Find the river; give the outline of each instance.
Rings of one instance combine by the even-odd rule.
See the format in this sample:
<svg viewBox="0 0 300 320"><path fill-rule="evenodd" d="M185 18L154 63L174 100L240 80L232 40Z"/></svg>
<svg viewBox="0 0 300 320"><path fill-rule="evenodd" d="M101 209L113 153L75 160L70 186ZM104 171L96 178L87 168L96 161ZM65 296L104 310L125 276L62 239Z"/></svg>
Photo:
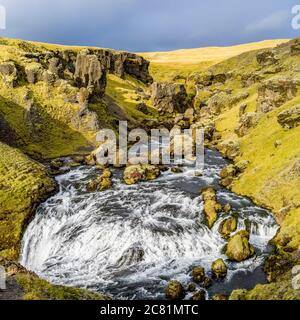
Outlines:
<svg viewBox="0 0 300 320"><path fill-rule="evenodd" d="M23 237L20 261L24 266L53 283L86 288L112 295L115 299L164 299L164 289L170 279L177 279L185 285L191 282L191 271L193 266L202 265L209 276L212 262L220 257L227 261L229 271L225 280L215 282L207 291L207 299L216 293L228 293L235 288L250 288L259 283L264 283L266 279L261 267L264 260L272 248L268 244L269 240L274 237L278 228L270 212L256 206L249 200L220 187L218 183L220 170L227 163L217 151L205 150L205 168L203 176L195 176L194 168L187 164L182 167L183 173L174 174L170 170L163 173L157 180L127 187L122 181L122 170L113 169L113 188L107 191L90 193L86 189L87 182L100 173L95 167L82 166L56 177L60 191L38 207L35 217L29 225ZM250 241L255 247L257 254L244 262L238 263L228 261L222 251L226 242L218 232L219 225L229 214L222 213L211 231L205 224L202 211L203 207L199 190L207 186L216 186L218 201L222 204L230 203L234 212L239 215L238 230L248 228L250 232Z"/></svg>

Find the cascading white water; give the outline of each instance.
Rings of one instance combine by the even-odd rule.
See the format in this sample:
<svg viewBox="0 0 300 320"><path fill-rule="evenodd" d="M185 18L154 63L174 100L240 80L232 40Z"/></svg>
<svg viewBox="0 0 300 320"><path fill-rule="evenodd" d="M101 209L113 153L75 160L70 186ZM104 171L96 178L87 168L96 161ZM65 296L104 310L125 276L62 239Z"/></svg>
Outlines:
<svg viewBox="0 0 300 320"><path fill-rule="evenodd" d="M97 173L96 168L80 167L56 178L61 190L38 208L36 216L27 229L23 239L21 259L22 264L53 283L84 287L112 294L115 298L162 298L167 281L175 278L185 283L189 283L191 268L196 265L203 265L208 272L213 261L220 257L227 259L221 252L225 242L218 232L218 226L227 216L223 213L211 231L203 222L202 210L203 206L199 193L200 187L217 184L218 174L225 161L215 152L207 151L206 160L206 168L202 177L195 177L193 169L186 166L182 174L164 173L157 181L128 186L122 183L120 171L114 171L114 188L103 192L87 193L86 188L87 181ZM255 206L247 199L239 197L221 188L218 192L218 199L224 203L230 202L239 216L239 230L250 226L251 234L250 242L256 247L258 255L242 263L229 263L229 273L224 285L238 272L255 270L262 262L268 247L267 243L275 235L277 227L271 215L266 211Z"/></svg>

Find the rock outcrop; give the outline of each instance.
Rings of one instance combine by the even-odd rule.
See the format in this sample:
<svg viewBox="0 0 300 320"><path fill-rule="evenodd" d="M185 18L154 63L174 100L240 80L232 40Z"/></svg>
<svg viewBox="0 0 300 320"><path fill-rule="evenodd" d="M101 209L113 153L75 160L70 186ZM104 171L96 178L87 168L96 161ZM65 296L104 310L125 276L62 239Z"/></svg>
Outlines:
<svg viewBox="0 0 300 320"><path fill-rule="evenodd" d="M240 145L239 141L230 139L222 142L219 147L220 147L220 150L226 158L233 160L235 158L240 155Z"/></svg>
<svg viewBox="0 0 300 320"><path fill-rule="evenodd" d="M257 54L256 57L257 61L260 66L268 66L273 64L277 62L277 60L274 56L274 53L270 50L264 50L264 51Z"/></svg>
<svg viewBox="0 0 300 320"><path fill-rule="evenodd" d="M152 86L152 96L151 98L154 106L158 108L161 113L166 113L171 114L175 112L180 113L184 113L188 107L187 100L187 93L184 84L175 84L161 83L155 82Z"/></svg>
<svg viewBox="0 0 300 320"><path fill-rule="evenodd" d="M0 64L0 73L3 77L5 84L9 87L14 87L17 85L18 77L18 72L16 66L14 62L9 61Z"/></svg>
<svg viewBox="0 0 300 320"><path fill-rule="evenodd" d="M279 113L277 117L279 124L284 128L291 129L296 127L300 125L300 105L298 105Z"/></svg>
<svg viewBox="0 0 300 320"><path fill-rule="evenodd" d="M100 62L97 56L88 54L85 52L80 52L77 57L74 77L77 85L80 88L85 87L89 92L91 97L97 96L100 97L104 94L106 85L106 73L105 68Z"/></svg>
<svg viewBox="0 0 300 320"><path fill-rule="evenodd" d="M240 119L238 127L235 130L235 131L239 137L242 137L246 135L251 129L256 127L259 122L259 118L260 118L259 114L254 112L250 112L243 114Z"/></svg>
<svg viewBox="0 0 300 320"><path fill-rule="evenodd" d="M269 80L261 84L258 89L257 110L259 112L266 113L271 111L279 107L296 96L297 90L296 83L292 80L288 78L277 78Z"/></svg>

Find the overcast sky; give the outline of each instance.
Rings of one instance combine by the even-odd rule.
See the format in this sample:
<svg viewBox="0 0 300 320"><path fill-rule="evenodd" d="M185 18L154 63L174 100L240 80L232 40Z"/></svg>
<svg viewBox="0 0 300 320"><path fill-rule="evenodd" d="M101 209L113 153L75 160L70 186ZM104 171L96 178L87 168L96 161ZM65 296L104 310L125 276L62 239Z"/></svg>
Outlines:
<svg viewBox="0 0 300 320"><path fill-rule="evenodd" d="M89 45L134 51L158 51L207 46L229 45L267 39L282 38L289 38L300 36L300 30L296 31L291 28L292 15L291 10L298 0L253 0L249 1L235 0L86 0L82 1L76 0L0 0L0 4L6 8L6 30L0 30L0 35L17 38L46 42L76 45Z"/></svg>

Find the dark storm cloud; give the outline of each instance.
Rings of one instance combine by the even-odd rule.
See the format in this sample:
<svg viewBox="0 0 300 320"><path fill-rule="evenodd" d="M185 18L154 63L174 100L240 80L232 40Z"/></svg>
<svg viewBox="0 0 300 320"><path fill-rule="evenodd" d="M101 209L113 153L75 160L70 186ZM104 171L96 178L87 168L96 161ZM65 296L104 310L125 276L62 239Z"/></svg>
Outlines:
<svg viewBox="0 0 300 320"><path fill-rule="evenodd" d="M1 35L38 41L79 45L90 45L137 51L153 51L216 45L226 45L267 39L296 37L300 33L291 29L291 8L298 2L287 0L254 0L247 2L235 0L212 0L208 1L194 0L97 0L87 0L83 1L73 0L0 0L0 4L6 7L7 15L7 29L0 31Z"/></svg>

